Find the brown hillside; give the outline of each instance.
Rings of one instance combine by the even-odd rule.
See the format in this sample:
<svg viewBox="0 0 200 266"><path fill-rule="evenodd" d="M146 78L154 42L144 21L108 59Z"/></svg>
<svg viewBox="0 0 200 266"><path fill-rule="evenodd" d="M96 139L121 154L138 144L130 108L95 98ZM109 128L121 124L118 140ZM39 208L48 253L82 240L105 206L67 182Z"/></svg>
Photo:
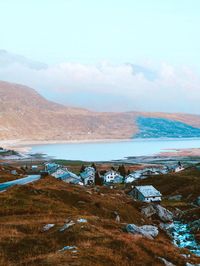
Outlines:
<svg viewBox="0 0 200 266"><path fill-rule="evenodd" d="M195 126L200 127L200 116L181 114L148 113L138 112L115 113L103 112L93 112L85 109L66 107L49 101L42 97L33 89L21 85L0 81L0 140L10 140L14 139L23 140L82 140L105 139L130 139L138 130L135 120L138 115L150 117L159 117L172 119L186 123Z"/></svg>
<svg viewBox="0 0 200 266"><path fill-rule="evenodd" d="M101 187L99 192L93 188L86 188L67 184L49 177L48 177L33 184L19 187L13 187L6 192L0 194L1 207L0 212L0 224L1 233L0 244L1 248L0 253L0 265L7 266L30 265L50 265L111 266L117 265L119 266L148 265L161 266L165 264L157 257L162 257L176 265L186 265L186 259L180 253L186 252L175 247L164 233L160 231L159 235L154 241L137 235L133 236L123 231L124 226L128 223L134 223L140 225L152 223L141 215L140 209L141 205L125 195L122 190L111 190L107 188ZM88 222L84 224L76 224L62 232L59 231L67 219L75 221L79 218L86 218ZM77 246L78 252L75 254L69 251L57 252L66 245ZM49 223L55 224L55 227L46 232L40 232L44 225ZM119 224L115 221L114 210L120 214L121 220ZM198 258L192 255L189 260L194 263L199 261Z"/></svg>

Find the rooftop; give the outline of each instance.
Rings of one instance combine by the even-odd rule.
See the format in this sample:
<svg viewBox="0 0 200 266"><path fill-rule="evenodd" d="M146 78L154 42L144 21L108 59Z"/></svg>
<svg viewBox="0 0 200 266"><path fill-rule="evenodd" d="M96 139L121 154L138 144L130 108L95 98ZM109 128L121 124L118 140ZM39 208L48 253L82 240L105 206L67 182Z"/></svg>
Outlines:
<svg viewBox="0 0 200 266"><path fill-rule="evenodd" d="M163 195L156 189L151 185L145 185L143 186L136 186L135 188L139 191L146 197L158 196L159 197Z"/></svg>

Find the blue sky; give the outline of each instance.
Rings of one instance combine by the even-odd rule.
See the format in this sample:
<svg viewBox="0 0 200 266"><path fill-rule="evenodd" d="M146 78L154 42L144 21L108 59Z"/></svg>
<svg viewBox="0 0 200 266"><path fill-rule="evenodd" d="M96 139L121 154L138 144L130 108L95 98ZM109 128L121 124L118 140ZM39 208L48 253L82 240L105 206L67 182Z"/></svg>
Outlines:
<svg viewBox="0 0 200 266"><path fill-rule="evenodd" d="M74 105L102 111L120 111L133 110L200 113L200 92L199 88L200 80L200 36L199 32L200 18L199 14L200 6L200 0L15 0L0 0L0 79L23 84L30 86L49 99L68 105Z"/></svg>
<svg viewBox="0 0 200 266"><path fill-rule="evenodd" d="M0 21L0 40L1 48L15 53L22 54L31 58L49 63L57 63L65 60L86 63L95 63L102 60L106 60L117 63L121 63L148 59L150 60L167 61L173 64L177 64L181 63L199 66L200 58L200 36L199 32L200 18L199 14L200 6L200 0L84 0L0 0L0 7L1 12Z"/></svg>

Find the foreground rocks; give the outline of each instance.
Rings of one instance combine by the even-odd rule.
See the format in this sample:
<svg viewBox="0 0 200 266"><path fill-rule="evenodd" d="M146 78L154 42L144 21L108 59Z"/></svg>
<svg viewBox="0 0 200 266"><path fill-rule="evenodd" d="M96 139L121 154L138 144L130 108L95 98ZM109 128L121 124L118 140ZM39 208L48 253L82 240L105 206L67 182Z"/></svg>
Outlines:
<svg viewBox="0 0 200 266"><path fill-rule="evenodd" d="M168 210L160 205L158 204L152 204L150 205L149 205L145 207L143 207L141 211L143 215L147 216L145 217L150 217L154 215L157 215L159 219L163 222L172 222L173 220L173 213Z"/></svg>
<svg viewBox="0 0 200 266"><path fill-rule="evenodd" d="M157 227L155 226L149 225L137 226L134 224L128 224L126 227L126 231L133 234L139 234L150 239L151 239L155 238L158 234L159 232Z"/></svg>

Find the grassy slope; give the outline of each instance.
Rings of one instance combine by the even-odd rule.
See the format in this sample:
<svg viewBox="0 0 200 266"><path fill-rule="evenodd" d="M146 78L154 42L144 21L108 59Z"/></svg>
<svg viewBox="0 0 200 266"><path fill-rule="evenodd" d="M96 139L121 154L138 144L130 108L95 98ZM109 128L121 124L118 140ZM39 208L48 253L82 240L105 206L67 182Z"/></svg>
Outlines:
<svg viewBox="0 0 200 266"><path fill-rule="evenodd" d="M160 190L163 195L163 196L176 195L180 194L183 196L183 200L190 202L195 200L199 195L200 197L200 171L192 168L188 169L178 173L174 173L165 175L161 175L149 177L148 179L144 179L137 182L137 184L152 184L157 188Z"/></svg>
<svg viewBox="0 0 200 266"><path fill-rule="evenodd" d="M63 182L48 177L30 185L12 188L5 193L0 193L0 201L1 205L0 212L0 265L65 265L79 265L84 266L97 265L124 265L164 265L157 257L163 257L177 265L185 265L185 258L180 255L181 251L173 246L170 241L164 233L160 232L156 240L151 240L140 237L127 234L122 229L126 223L134 223L140 225L150 223L140 213L141 204L134 202L124 194L123 190L110 190L106 188L100 188L100 193L91 188L85 188L69 185ZM81 218L88 218L88 224L77 224L70 228L64 232L59 232L59 228L63 225L66 219L74 219ZM76 245L79 251L77 255L73 255L70 251L60 252L57 251L67 245ZM56 227L42 234L41 228L48 223L56 223ZM121 223L116 223L114 217L113 211L118 211L121 218ZM198 262L198 259L193 256L191 261Z"/></svg>

